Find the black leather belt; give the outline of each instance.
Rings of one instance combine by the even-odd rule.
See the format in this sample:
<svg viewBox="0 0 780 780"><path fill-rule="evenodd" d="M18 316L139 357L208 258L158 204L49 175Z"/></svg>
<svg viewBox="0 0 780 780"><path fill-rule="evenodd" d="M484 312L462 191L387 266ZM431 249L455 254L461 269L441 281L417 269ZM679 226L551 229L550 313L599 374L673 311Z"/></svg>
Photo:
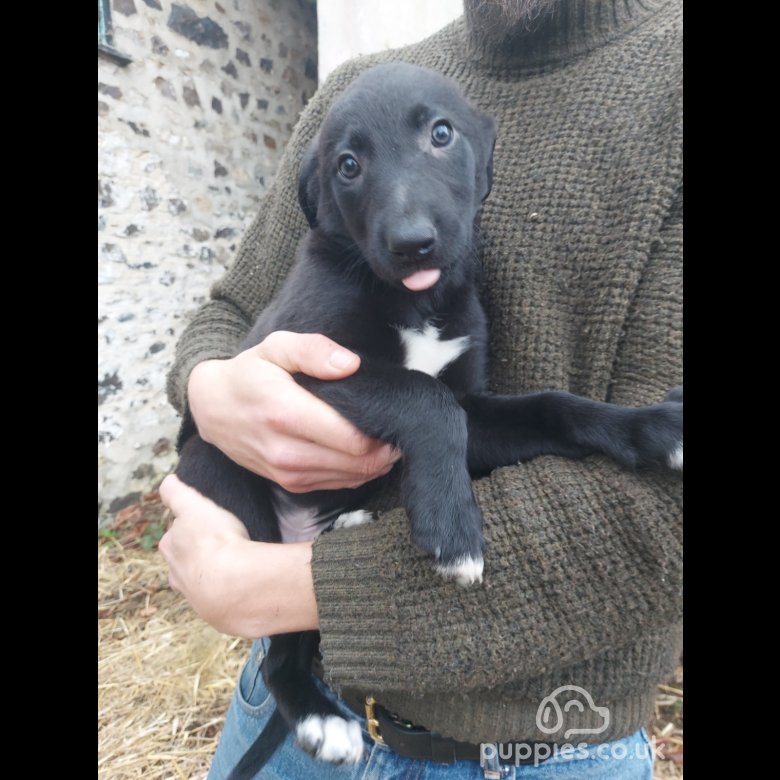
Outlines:
<svg viewBox="0 0 780 780"><path fill-rule="evenodd" d="M410 758L451 764L460 761L480 761L482 756L479 744L461 742L415 725L395 715L378 703L370 696L365 696L355 691L345 690L341 692L343 701L358 715L366 718L369 733L374 741L385 745L399 755ZM518 758L510 745L502 750L499 744L498 754L502 756L512 756L512 765L522 765L540 763L546 759L535 757L536 751L531 750L531 755L527 758ZM312 673L323 681L323 669L320 659L315 658L312 665ZM526 743L531 745L548 743Z"/></svg>
<svg viewBox="0 0 780 780"><path fill-rule="evenodd" d="M399 755L410 758L450 764L460 761L480 761L482 757L480 745L458 741L417 726L393 714L369 696L364 699L346 691L343 697L352 709L366 718L369 732L374 741L385 745ZM518 759L510 748L502 751L499 745L498 755L513 756L512 763L516 765L539 763L544 760L534 756L535 750L526 758ZM536 743L528 743L532 746Z"/></svg>
<svg viewBox="0 0 780 780"><path fill-rule="evenodd" d="M457 741L414 725L397 717L377 703L373 703L373 718L369 719L369 725L374 725L376 732L375 741L381 741L399 755L411 758L427 760L449 764L464 760L480 761L480 749L478 745ZM371 724L370 720L375 720L377 724Z"/></svg>

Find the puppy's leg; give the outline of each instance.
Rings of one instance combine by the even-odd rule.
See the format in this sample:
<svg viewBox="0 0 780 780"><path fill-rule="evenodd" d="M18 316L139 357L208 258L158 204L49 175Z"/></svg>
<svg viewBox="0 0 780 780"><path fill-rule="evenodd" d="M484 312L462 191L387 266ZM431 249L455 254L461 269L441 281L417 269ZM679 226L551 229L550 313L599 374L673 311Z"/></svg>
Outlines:
<svg viewBox="0 0 780 780"><path fill-rule="evenodd" d="M176 473L181 480L239 518L244 523L252 540L273 542L282 541L270 497L270 483L233 462L218 449L202 440L198 434L193 434L182 447Z"/></svg>
<svg viewBox="0 0 780 780"><path fill-rule="evenodd" d="M468 415L469 446L468 451L469 466L473 473L485 472L497 467L525 461L544 454L576 458L596 453L607 455L628 468L652 465L661 465L682 470L683 426L683 405L681 401L670 400L651 406L632 408L594 401L563 392L544 392L526 396L466 396L461 402ZM675 388L666 398L682 398L682 388Z"/></svg>
<svg viewBox="0 0 780 780"><path fill-rule="evenodd" d="M360 369L356 374L339 381L324 381L296 375L300 384L331 405L367 435L392 444L403 452L402 495L410 519L413 541L425 552L433 557L441 574L465 586L481 580L483 564L482 516L474 497L466 462L467 438L466 415L448 388L442 383L425 374L363 358Z"/></svg>
<svg viewBox="0 0 780 780"><path fill-rule="evenodd" d="M364 747L360 726L356 720L344 718L339 711L312 682L311 665L319 640L319 633L315 631L283 634L272 637L268 652L263 662L263 676L269 690L276 700L277 708L261 733L250 746L230 773L228 780L251 780L259 775L288 733L292 732L298 745L313 757L336 764L354 764L362 758Z"/></svg>
<svg viewBox="0 0 780 780"><path fill-rule="evenodd" d="M264 661L263 672L266 684L276 700L278 708L294 735L299 746L316 758L336 764L349 764L358 762L363 754L364 748L360 726L356 720L344 718L336 707L317 688L311 678L311 664L319 642L319 633L315 631L283 634L272 637L269 651Z"/></svg>

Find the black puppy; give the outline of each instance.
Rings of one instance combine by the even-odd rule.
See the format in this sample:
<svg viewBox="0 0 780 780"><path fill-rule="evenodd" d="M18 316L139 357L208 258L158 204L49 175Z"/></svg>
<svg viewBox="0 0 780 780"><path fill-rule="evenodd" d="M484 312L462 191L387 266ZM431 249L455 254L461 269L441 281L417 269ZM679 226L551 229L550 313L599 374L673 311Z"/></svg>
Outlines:
<svg viewBox="0 0 780 780"><path fill-rule="evenodd" d="M370 436L395 445L403 454L401 484L413 540L442 575L466 586L481 581L483 570L482 517L472 491L470 476L545 454L576 457L602 452L628 467L659 464L682 469L682 394L650 408L624 408L553 391L518 397L486 393L487 324L478 296L479 269L475 221L480 205L490 192L495 122L468 103L452 81L432 71L399 63L370 68L354 81L334 104L302 160L299 200L312 229L301 244L296 264L277 297L264 312L239 349L248 349L276 330L321 333L362 356L359 371L351 377L330 383L299 375L295 379ZM183 429L179 477L243 520L254 540L277 541L371 518L358 511L377 481L360 489L293 494L235 464L198 436L191 424ZM289 727L302 747L317 757L338 763L359 761L363 748L358 722L344 720L311 682L310 669L319 635L309 632L274 637L264 664L265 679L278 707L263 741L255 743L231 777L251 777L268 757Z"/></svg>

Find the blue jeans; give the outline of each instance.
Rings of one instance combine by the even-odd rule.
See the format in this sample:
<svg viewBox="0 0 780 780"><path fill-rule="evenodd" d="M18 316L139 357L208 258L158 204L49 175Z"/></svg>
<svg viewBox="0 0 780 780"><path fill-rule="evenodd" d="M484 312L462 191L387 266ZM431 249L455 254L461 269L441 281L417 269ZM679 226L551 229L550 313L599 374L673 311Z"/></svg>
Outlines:
<svg viewBox="0 0 780 780"><path fill-rule="evenodd" d="M477 761L464 761L449 765L406 758L396 754L384 745L375 744L369 735L364 717L361 722L365 747L364 757L357 765L335 766L313 759L295 746L290 734L258 776L264 780L309 780L316 777L325 780L440 780L465 779L484 780L484 770ZM625 738L609 743L584 747L568 754L555 755L536 765L516 765L512 759L501 766L503 780L653 780L653 751L644 729ZM268 640L257 640L253 645L250 657L243 669L227 714L223 732L208 775L208 780L223 780L263 729L276 706L263 681L261 666ZM346 717L355 719L356 715L318 680L322 690L336 703Z"/></svg>

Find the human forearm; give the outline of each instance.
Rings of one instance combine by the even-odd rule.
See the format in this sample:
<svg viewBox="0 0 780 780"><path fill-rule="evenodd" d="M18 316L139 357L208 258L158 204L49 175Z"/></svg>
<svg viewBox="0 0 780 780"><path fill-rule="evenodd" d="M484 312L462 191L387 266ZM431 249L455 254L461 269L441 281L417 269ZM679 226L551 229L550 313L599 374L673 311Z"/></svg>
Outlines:
<svg viewBox="0 0 780 780"><path fill-rule="evenodd" d="M679 616L681 577L681 477L660 472L628 473L601 457L572 462L561 458L541 458L525 465L501 469L475 484L475 493L485 516L486 547L484 585L466 589L439 580L427 559L412 546L404 513L394 510L375 524L321 537L315 544L312 563L320 616L323 654L335 682L346 687L426 691L490 688L559 668L630 641L631 637L673 623Z"/></svg>
<svg viewBox="0 0 780 780"><path fill-rule="evenodd" d="M219 570L219 579L214 578L218 586L214 591L213 610L201 616L224 633L252 639L277 634L318 628L317 604L314 595L311 571L311 543L307 542L282 545L241 540L225 546L215 560L214 567Z"/></svg>
<svg viewBox="0 0 780 780"><path fill-rule="evenodd" d="M224 613L227 627L233 627L231 633L251 638L319 628L311 570L311 542L293 543L284 545L245 541L236 544L235 549L224 551L235 571L224 592L225 598L220 608ZM230 593L234 598L230 605Z"/></svg>

